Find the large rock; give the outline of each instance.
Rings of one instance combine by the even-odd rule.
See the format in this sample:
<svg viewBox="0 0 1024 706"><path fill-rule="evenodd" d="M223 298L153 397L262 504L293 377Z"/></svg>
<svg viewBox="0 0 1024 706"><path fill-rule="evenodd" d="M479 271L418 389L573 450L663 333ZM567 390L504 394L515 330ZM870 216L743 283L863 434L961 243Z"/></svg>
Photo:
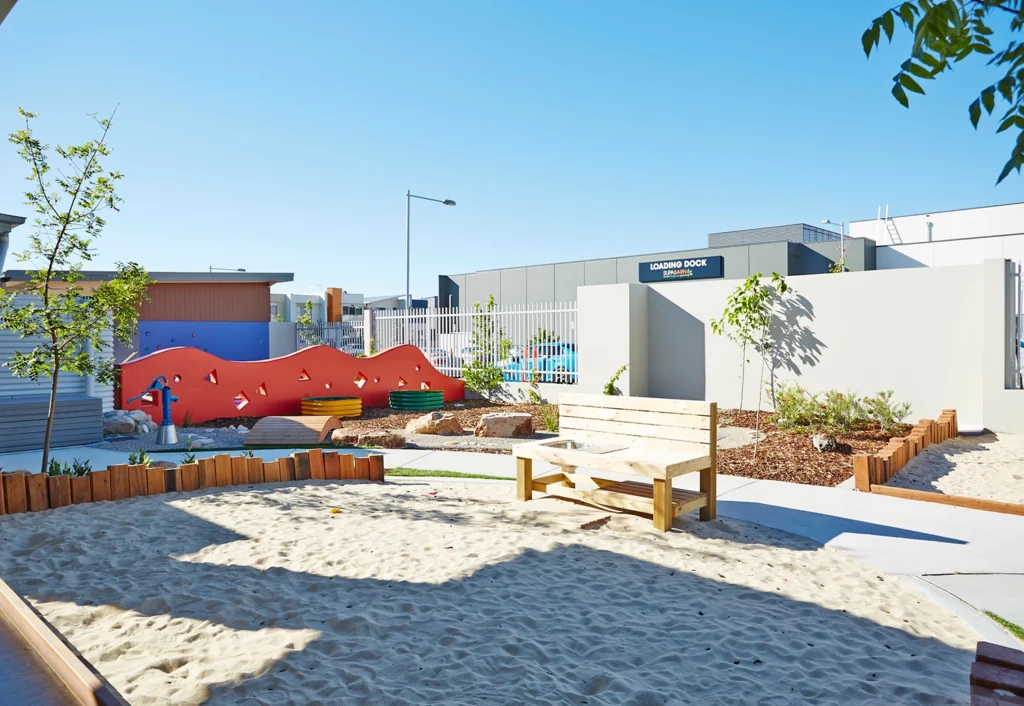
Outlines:
<svg viewBox="0 0 1024 706"><path fill-rule="evenodd" d="M132 410L127 412L127 416L134 420L136 422L141 424L146 422L149 415L141 410Z"/></svg>
<svg viewBox="0 0 1024 706"><path fill-rule="evenodd" d="M336 446L356 446L359 439L358 433L350 430L342 429L334 429L331 434L331 442Z"/></svg>
<svg viewBox="0 0 1024 706"><path fill-rule="evenodd" d="M534 433L531 414L525 413L490 413L482 415L474 433L479 437L495 437L506 438L528 436Z"/></svg>
<svg viewBox="0 0 1024 706"><path fill-rule="evenodd" d="M431 412L409 422L405 428L405 434L460 434L464 431L454 415L446 415L440 412Z"/></svg>
<svg viewBox="0 0 1024 706"><path fill-rule="evenodd" d="M358 439L358 445L363 446L387 448L391 449L402 448L406 447L406 438L401 434L394 431L371 431L360 433Z"/></svg>
<svg viewBox="0 0 1024 706"><path fill-rule="evenodd" d="M188 447L191 449L195 449L207 447L214 445L214 439L207 437L194 437L188 443Z"/></svg>
<svg viewBox="0 0 1024 706"><path fill-rule="evenodd" d="M108 435L125 434L129 434L135 432L135 424L133 420L127 417L112 416L104 418L103 427L103 433Z"/></svg>

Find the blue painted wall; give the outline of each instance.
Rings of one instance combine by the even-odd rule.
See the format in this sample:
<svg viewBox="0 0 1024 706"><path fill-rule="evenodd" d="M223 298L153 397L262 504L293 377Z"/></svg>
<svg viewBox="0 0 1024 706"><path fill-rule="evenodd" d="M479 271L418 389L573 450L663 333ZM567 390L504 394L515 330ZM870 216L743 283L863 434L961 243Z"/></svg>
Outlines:
<svg viewBox="0 0 1024 706"><path fill-rule="evenodd" d="M163 349L182 346L195 347L227 360L249 361L269 358L269 322L250 322L150 321L138 322L138 343L136 349L141 357Z"/></svg>

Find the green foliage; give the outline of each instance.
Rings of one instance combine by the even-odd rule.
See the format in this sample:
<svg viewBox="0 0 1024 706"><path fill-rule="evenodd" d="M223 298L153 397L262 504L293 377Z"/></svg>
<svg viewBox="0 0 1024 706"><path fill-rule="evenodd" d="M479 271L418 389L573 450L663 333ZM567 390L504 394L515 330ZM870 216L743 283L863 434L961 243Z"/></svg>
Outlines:
<svg viewBox="0 0 1024 706"><path fill-rule="evenodd" d="M312 311L313 307L312 301L307 300L304 305L304 312L296 318L297 328L299 339L304 347L320 345L324 342L318 332L313 327Z"/></svg>
<svg viewBox="0 0 1024 706"><path fill-rule="evenodd" d="M925 91L920 82L934 79L973 54L988 57L987 64L1005 72L996 82L983 89L969 107L969 119L976 130L983 110L990 115L994 112L997 99L1008 106L1001 116L996 132L1014 129L1017 135L1011 154L995 183L1000 182L1015 169L1019 174L1024 163L1024 43L1012 39L1004 50L996 52L991 45L991 37L997 28L1001 35L1017 33L1024 29L1024 4L1019 0L914 0L900 3L873 20L862 36L862 46L867 57L879 46L882 33L891 44L896 26L902 26L914 36L909 55L893 78L892 95L902 106L909 108L908 92L924 95Z"/></svg>
<svg viewBox="0 0 1024 706"><path fill-rule="evenodd" d="M892 399L894 392L889 390L879 392L876 396L866 398L863 402L864 409L868 418L878 422L881 428L887 432L893 431L897 425L903 422L911 412L911 406L909 402L895 403Z"/></svg>
<svg viewBox="0 0 1024 706"><path fill-rule="evenodd" d="M182 428L188 428L192 426L192 421L193 415L190 410L186 410L183 416Z"/></svg>
<svg viewBox="0 0 1024 706"><path fill-rule="evenodd" d="M544 404L541 409L541 416L546 430L550 432L554 432L558 431L560 418L558 405Z"/></svg>
<svg viewBox="0 0 1024 706"><path fill-rule="evenodd" d="M129 454L128 465L143 465L148 467L153 463L153 459L147 455L144 449L140 448L137 452L133 452Z"/></svg>
<svg viewBox="0 0 1024 706"><path fill-rule="evenodd" d="M273 321L276 322L282 322L284 321L283 317L279 314L275 314Z"/></svg>
<svg viewBox="0 0 1024 706"><path fill-rule="evenodd" d="M87 460L85 461L75 458L71 464L61 463L54 459L50 459L46 470L47 476L52 476L67 475L73 477L81 477L86 475L92 470L91 463Z"/></svg>
<svg viewBox="0 0 1024 706"><path fill-rule="evenodd" d="M745 367L749 361L746 356L747 347L752 347L764 357L772 347L771 334L771 326L774 316L773 300L776 295L782 298L788 291L788 286L783 276L773 271L771 288L761 284L762 273L758 272L745 279L728 297L725 309L719 319L710 321L712 332L716 335L724 335L742 348L740 408L743 408L743 395L745 387Z"/></svg>
<svg viewBox="0 0 1024 706"><path fill-rule="evenodd" d="M996 614L990 611L984 611L986 616L987 616L1019 640L1024 642L1024 628L1003 618Z"/></svg>
<svg viewBox="0 0 1024 706"><path fill-rule="evenodd" d="M530 370L530 379L528 393L529 402L532 404L539 404L543 401L539 391L540 372L537 370Z"/></svg>
<svg viewBox="0 0 1024 706"><path fill-rule="evenodd" d="M197 458L195 453L185 453L182 457L181 465L192 464L197 463Z"/></svg>
<svg viewBox="0 0 1024 706"><path fill-rule="evenodd" d="M876 421L885 432L892 432L910 413L910 403L893 403L893 391L883 391L874 396L862 398L852 391L843 392L831 390L811 395L798 384L780 383L775 392L775 406L774 421L779 429L822 431L841 433L865 428L870 421Z"/></svg>
<svg viewBox="0 0 1024 706"><path fill-rule="evenodd" d="M496 307L494 297L490 295L486 309L482 309L479 303L475 303L472 321L471 343L474 354L471 361L463 367L463 377L468 388L479 393L490 391L500 387L504 382L503 372L496 362L507 358L511 349L511 342L504 334L493 313Z"/></svg>
<svg viewBox="0 0 1024 706"><path fill-rule="evenodd" d="M531 335L528 341L528 345L536 345L546 343L560 342L560 337L552 330L550 330L540 327L535 334Z"/></svg>
<svg viewBox="0 0 1024 706"><path fill-rule="evenodd" d="M374 338L370 337L368 340L369 355L375 355L377 352L376 346Z"/></svg>
<svg viewBox="0 0 1024 706"><path fill-rule="evenodd" d="M621 375L627 370L627 365L622 365L613 375L608 382L606 382L603 388L603 394L606 395L612 396L621 394L621 391L615 386Z"/></svg>
<svg viewBox="0 0 1024 706"><path fill-rule="evenodd" d="M384 471L386 476L397 477L424 477L429 478L433 477L448 478L481 479L510 481L515 479L508 476L497 476L482 474L464 473L444 470L415 469L403 467Z"/></svg>
<svg viewBox="0 0 1024 706"><path fill-rule="evenodd" d="M255 458L254 451L251 450L247 450L243 455L246 457L251 458Z"/></svg>
<svg viewBox="0 0 1024 706"><path fill-rule="evenodd" d="M833 262L829 267L829 273L842 273L847 271L845 263L845 253L843 253L839 261Z"/></svg>
<svg viewBox="0 0 1024 706"><path fill-rule="evenodd" d="M112 120L98 120L101 136L80 145L46 145L35 136L30 122L38 116L18 108L26 127L11 134L9 138L28 167L30 187L24 197L36 216L27 249L14 256L30 270L32 279L16 301L15 294L0 292L0 329L10 330L23 339L30 339L3 364L17 377L27 377L34 382L43 377L51 378L51 394L40 470L47 470L58 379L61 372L94 377L102 384L114 381L115 373L112 357L101 355L108 346L102 332L109 327L117 340L129 344L137 322L137 307L146 297L146 288L151 281L144 269L136 263L118 263L115 277L86 292L80 285L83 265L94 257L93 242L100 235L106 222L100 214L107 209L116 211L121 200L116 191L116 183L123 177L118 171L106 171L99 161L111 153L106 141ZM60 160L51 166L54 153Z"/></svg>

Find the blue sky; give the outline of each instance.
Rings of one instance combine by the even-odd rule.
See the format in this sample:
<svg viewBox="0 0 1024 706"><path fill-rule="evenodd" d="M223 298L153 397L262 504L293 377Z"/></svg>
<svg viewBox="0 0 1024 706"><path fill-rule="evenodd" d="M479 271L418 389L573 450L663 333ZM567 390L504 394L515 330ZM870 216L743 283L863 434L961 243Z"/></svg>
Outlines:
<svg viewBox="0 0 1024 706"><path fill-rule="evenodd" d="M413 202L413 294L433 294L440 273L703 246L708 232L786 223L874 218L879 203L900 214L1021 201L1019 176L994 186L1013 136L994 135L991 120L975 133L967 119L967 105L994 74L977 60L956 70L903 110L889 95L890 80L905 55L908 38L867 61L860 47L861 31L891 2L739 1L729 3L544 1L488 2L333 2L70 0L20 0L0 29L0 129L5 135L20 126L16 106L39 112L36 130L47 142L81 141L94 133L86 114L118 109L108 166L124 171L122 212L110 215L95 267L133 259L152 270L201 270L211 266L295 272L294 292L331 285L370 295L404 292L405 191L458 201L457 208ZM24 167L7 143L0 145L0 212L29 215L22 201Z"/></svg>

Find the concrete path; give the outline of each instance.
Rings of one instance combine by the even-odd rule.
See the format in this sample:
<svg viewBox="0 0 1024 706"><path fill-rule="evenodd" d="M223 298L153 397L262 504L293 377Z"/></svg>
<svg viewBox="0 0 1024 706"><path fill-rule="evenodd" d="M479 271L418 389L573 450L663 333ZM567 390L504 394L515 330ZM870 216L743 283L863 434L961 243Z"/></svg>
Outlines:
<svg viewBox="0 0 1024 706"><path fill-rule="evenodd" d="M1011 636L980 613L986 609L1024 626L1024 536L1024 517L1020 517L856 492L848 488L829 488L722 475L718 478L720 516L757 523L803 536L847 554L890 575L898 576L966 621L987 640L1020 647ZM386 469L406 467L424 470L444 470L508 477L516 476L513 456L483 453L403 449L384 451ZM126 454L86 447L55 450L54 456L65 462L77 458L91 461L94 468L125 462ZM0 465L6 470L38 468L40 452L0 455ZM696 490L699 479L693 474L677 479L677 487ZM262 450L257 454L269 460L289 455L294 449ZM535 464L535 476L555 468L546 464ZM179 460L178 454L154 454L157 459ZM208 457L222 452L199 450L196 457ZM371 452L355 449L357 456Z"/></svg>

